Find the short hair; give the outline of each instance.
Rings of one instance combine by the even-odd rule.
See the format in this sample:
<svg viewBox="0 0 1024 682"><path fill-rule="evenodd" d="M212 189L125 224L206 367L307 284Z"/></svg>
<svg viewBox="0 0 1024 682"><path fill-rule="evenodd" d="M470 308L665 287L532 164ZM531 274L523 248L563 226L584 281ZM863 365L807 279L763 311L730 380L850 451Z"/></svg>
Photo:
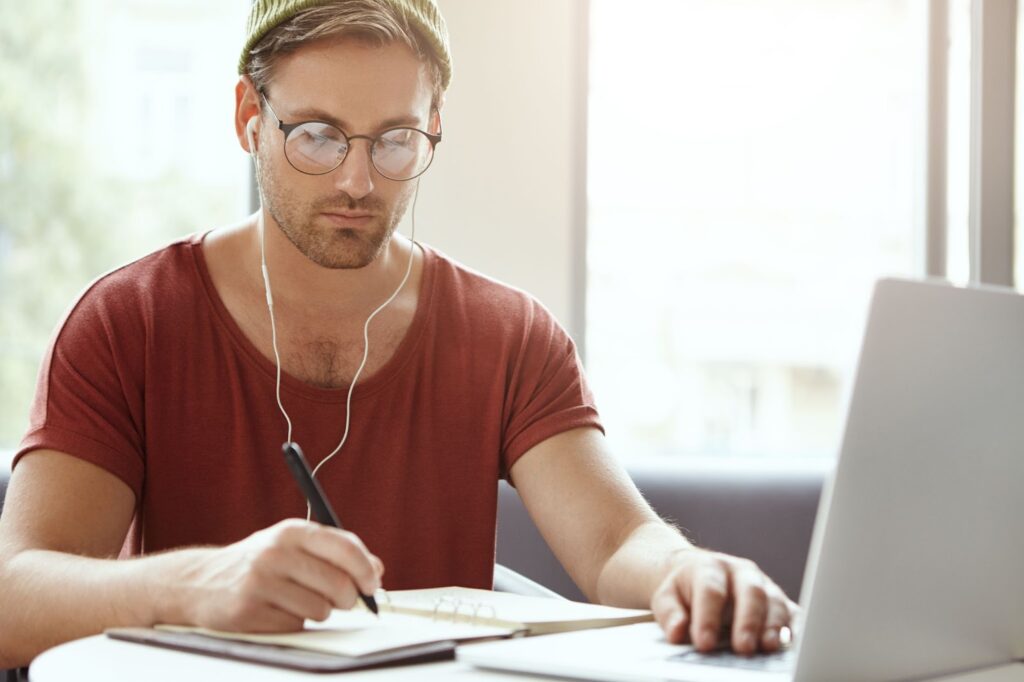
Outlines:
<svg viewBox="0 0 1024 682"><path fill-rule="evenodd" d="M311 41L332 37L349 37L377 47L398 43L408 46L427 67L432 87L431 108L440 108L444 92L444 85L442 68L424 36L390 3L383 0L346 0L307 8L271 30L250 49L244 69L258 91L262 92L273 81L275 68L280 56L293 52Z"/></svg>

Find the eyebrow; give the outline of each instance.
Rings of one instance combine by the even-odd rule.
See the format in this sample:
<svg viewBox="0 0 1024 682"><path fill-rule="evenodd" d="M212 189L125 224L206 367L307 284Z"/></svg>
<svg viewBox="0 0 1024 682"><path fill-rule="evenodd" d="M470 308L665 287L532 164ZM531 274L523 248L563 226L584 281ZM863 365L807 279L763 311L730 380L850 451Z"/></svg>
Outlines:
<svg viewBox="0 0 1024 682"><path fill-rule="evenodd" d="M351 129L344 121L316 108L307 108L295 110L292 115L304 121L309 121L314 120L329 123L344 131L351 131ZM417 116L411 115L398 116L387 119L381 122L377 128L379 130L384 130L396 127L413 126L419 125L420 120Z"/></svg>

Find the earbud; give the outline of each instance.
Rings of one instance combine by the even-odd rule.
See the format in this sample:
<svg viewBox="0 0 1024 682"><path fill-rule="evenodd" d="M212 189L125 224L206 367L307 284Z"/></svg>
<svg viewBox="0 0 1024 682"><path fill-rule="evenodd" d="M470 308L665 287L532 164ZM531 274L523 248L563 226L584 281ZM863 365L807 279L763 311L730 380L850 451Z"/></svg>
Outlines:
<svg viewBox="0 0 1024 682"><path fill-rule="evenodd" d="M255 126L257 118L258 117L254 116L248 120L246 127L246 132L249 148L250 155L255 157L256 151L254 140Z"/></svg>

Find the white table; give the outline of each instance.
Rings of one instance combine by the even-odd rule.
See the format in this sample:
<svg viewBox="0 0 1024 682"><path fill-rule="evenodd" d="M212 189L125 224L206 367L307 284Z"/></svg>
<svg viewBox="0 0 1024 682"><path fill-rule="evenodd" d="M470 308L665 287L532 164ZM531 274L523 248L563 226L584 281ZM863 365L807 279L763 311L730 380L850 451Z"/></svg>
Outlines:
<svg viewBox="0 0 1024 682"><path fill-rule="evenodd" d="M145 680L149 682L178 682L191 679L224 681L241 680L256 682L313 681L321 679L342 679L354 682L393 680L455 680L465 682L517 682L541 680L564 682L564 678L516 675L475 669L467 664L456 661L422 664L365 671L328 674L298 672L113 640L101 635L86 638L61 645L41 654L33 663L29 671L30 682L63 682L70 680L85 682L112 682ZM1024 663L1013 663L1002 667L934 679L935 682L1024 682Z"/></svg>
<svg viewBox="0 0 1024 682"><path fill-rule="evenodd" d="M557 679L537 677L524 678L516 675L477 670L467 664L454 661L331 674L309 673L269 667L114 640L100 635L78 640L58 646L43 653L32 663L29 672L31 682L64 682L71 680L86 682L112 682L145 680L149 682L179 682L183 680L215 680L219 682L242 680L249 682L293 682L297 680L343 679L352 682L395 680L457 680L467 682L489 682Z"/></svg>

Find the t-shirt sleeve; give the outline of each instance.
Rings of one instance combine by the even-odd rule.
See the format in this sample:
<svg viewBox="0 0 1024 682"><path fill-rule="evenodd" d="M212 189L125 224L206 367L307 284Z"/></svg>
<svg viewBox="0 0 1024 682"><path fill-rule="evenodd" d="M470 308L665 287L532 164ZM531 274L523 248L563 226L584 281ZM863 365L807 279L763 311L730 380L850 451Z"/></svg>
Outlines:
<svg viewBox="0 0 1024 682"><path fill-rule="evenodd" d="M526 311L522 342L510 369L506 401L505 429L501 455L502 477L508 479L508 473L519 457L548 438L569 430L581 427L603 428L574 343L565 330L541 304L531 299Z"/></svg>
<svg viewBox="0 0 1024 682"><path fill-rule="evenodd" d="M142 327L131 318L131 297L104 284L102 280L83 294L55 331L40 368L35 396L30 411L29 428L16 453L13 466L27 453L40 449L56 450L95 464L123 480L139 499L144 473L142 374L131 348L145 342Z"/></svg>

